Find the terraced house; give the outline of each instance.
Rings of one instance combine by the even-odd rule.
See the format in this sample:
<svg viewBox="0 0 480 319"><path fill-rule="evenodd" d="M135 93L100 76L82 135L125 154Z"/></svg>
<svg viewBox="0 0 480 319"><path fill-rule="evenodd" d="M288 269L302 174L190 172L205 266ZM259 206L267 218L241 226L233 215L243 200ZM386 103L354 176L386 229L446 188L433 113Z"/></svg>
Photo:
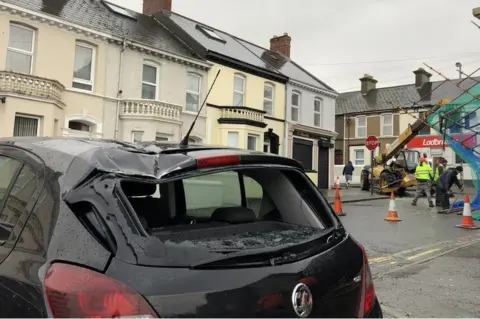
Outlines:
<svg viewBox="0 0 480 319"><path fill-rule="evenodd" d="M0 26L3 31L0 35L0 99L3 106L0 110L4 125L0 128L0 136L54 136L58 135L118 138L126 141L179 139L186 131L194 116L194 112L206 90L206 78L210 64L200 58L151 17L118 7L106 1L60 0L5 0L0 3ZM193 139L200 141L205 138L205 120L200 119L192 135Z"/></svg>
<svg viewBox="0 0 480 319"><path fill-rule="evenodd" d="M302 162L311 179L321 187L326 187L333 182L333 143L336 136L334 125L334 100L337 95L335 91L290 59L291 39L287 34L271 38L269 50L215 28L172 12L172 1L144 0L144 13L150 14L202 57L214 64L209 75L209 84L211 84L218 70L222 70L207 102L207 134L209 143L226 145L280 154L292 157ZM322 171L318 173L320 166Z"/></svg>

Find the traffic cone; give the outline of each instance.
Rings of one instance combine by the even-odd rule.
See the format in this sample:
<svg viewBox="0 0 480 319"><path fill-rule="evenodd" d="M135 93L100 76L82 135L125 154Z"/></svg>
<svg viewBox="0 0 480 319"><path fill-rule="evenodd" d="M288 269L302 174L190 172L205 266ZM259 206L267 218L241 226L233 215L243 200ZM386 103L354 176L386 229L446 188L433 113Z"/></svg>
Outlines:
<svg viewBox="0 0 480 319"><path fill-rule="evenodd" d="M463 213L462 222L460 225L456 225L456 227L460 228L469 229L480 229L480 227L476 226L474 223L471 212L471 208L469 196L468 194L465 194L464 201Z"/></svg>
<svg viewBox="0 0 480 319"><path fill-rule="evenodd" d="M402 220L398 217L398 214L396 208L394 192L391 192L391 194L389 206L389 210L387 215L385 218L386 221L397 222Z"/></svg>
<svg viewBox="0 0 480 319"><path fill-rule="evenodd" d="M337 176L337 181L335 194L334 203L334 212L339 216L344 216L347 214L343 212L342 205L340 197L340 186L338 181L339 181L338 177Z"/></svg>
<svg viewBox="0 0 480 319"><path fill-rule="evenodd" d="M336 183L336 188L339 187L337 188L341 188L339 176L337 176ZM348 186L347 187L348 189Z"/></svg>

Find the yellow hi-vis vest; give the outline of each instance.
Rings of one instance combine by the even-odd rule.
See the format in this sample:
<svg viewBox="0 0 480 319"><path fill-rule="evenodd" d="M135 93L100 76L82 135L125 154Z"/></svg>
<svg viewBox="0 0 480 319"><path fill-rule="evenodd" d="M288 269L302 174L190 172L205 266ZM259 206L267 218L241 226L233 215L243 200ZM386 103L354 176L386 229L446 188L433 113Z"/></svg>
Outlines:
<svg viewBox="0 0 480 319"><path fill-rule="evenodd" d="M431 179L433 175L433 170L430 165L427 164L429 163L423 162L423 166L422 163L418 164L415 171L415 176L417 180L425 180L427 181Z"/></svg>
<svg viewBox="0 0 480 319"><path fill-rule="evenodd" d="M439 165L437 165L437 166L434 173L434 180L437 181L440 176L439 169L439 167L442 167L443 169L443 171L445 171L444 167Z"/></svg>

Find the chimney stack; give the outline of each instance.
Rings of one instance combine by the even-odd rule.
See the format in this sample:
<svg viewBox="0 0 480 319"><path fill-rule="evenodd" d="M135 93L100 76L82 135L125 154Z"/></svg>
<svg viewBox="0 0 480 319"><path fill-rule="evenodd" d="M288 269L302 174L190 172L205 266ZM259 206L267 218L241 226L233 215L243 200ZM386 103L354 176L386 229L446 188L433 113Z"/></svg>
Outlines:
<svg viewBox="0 0 480 319"><path fill-rule="evenodd" d="M162 10L171 11L172 9L172 0L143 0L143 14L148 15L152 15Z"/></svg>
<svg viewBox="0 0 480 319"><path fill-rule="evenodd" d="M270 49L271 51L280 53L288 57L290 57L291 44L291 37L287 34L289 33L285 33L281 36L273 36L270 40Z"/></svg>
<svg viewBox="0 0 480 319"><path fill-rule="evenodd" d="M361 91L362 95L366 95L370 92L369 91L376 89L376 84L378 81L373 78L374 77L368 74L364 74L364 75L361 79L360 77L361 85Z"/></svg>
<svg viewBox="0 0 480 319"><path fill-rule="evenodd" d="M430 82L430 77L433 75L429 73L424 69L423 68L419 68L416 70L412 72L415 74L415 86L417 89L421 88L424 84Z"/></svg>

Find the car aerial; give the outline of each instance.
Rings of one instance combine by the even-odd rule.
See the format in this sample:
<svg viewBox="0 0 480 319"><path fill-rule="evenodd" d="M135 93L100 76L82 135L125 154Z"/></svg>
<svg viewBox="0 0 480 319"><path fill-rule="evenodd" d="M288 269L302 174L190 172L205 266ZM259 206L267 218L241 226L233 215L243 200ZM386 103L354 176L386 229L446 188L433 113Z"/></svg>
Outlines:
<svg viewBox="0 0 480 319"><path fill-rule="evenodd" d="M162 142L128 143L110 140L33 137L0 139L0 173L2 209L0 217L0 275L1 317L107 318L122 317L382 317L365 250L344 228L326 200L295 160L277 155L232 148Z"/></svg>

